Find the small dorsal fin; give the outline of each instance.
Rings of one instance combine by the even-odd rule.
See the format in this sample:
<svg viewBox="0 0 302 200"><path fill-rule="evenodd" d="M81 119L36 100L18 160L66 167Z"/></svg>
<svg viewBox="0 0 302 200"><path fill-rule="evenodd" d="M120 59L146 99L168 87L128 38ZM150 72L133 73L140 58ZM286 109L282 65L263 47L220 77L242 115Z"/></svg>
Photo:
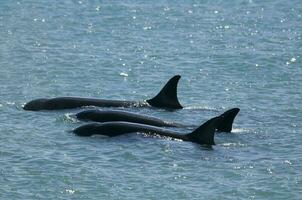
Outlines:
<svg viewBox="0 0 302 200"><path fill-rule="evenodd" d="M162 89L154 98L147 100L148 104L149 104L154 107L164 108L173 109L181 109L183 108L181 104L179 102L177 96L177 86L178 82L181 77L180 75L176 75L169 80Z"/></svg>
<svg viewBox="0 0 302 200"><path fill-rule="evenodd" d="M231 132L232 130L232 128L233 122L236 116L240 110L239 108L234 108L229 110L228 110L219 116L222 118L222 119L217 127L217 131L222 132Z"/></svg>
<svg viewBox="0 0 302 200"><path fill-rule="evenodd" d="M189 141L191 141L199 144L210 145L215 145L214 138L215 129L220 122L221 118L220 116L216 117L215 117L207 121L200 126L191 133L190 133L186 135Z"/></svg>

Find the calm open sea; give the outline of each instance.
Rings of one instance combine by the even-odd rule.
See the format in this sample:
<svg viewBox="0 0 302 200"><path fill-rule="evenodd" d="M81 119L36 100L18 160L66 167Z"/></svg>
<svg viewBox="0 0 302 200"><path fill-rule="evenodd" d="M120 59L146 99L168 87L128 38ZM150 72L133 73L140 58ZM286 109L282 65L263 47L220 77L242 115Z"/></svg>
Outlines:
<svg viewBox="0 0 302 200"><path fill-rule="evenodd" d="M155 2L139 0L111 1L85 0L21 1L0 1L0 199L201 199L301 199L302 193L302 89L302 0L265 0L202 1L192 0L160 0ZM211 151L192 143L145 136L135 133L114 138L80 138L69 132L82 124L70 117L79 110L40 112L23 111L22 105L35 98L65 96L75 96L111 99L140 100L151 98L157 93L170 77L177 74L182 75L179 85L178 96L185 109L173 112L163 110L130 108L126 110L188 124L198 125L232 107L240 107L241 111L235 120L233 133L215 135L216 144ZM181 129L185 134L191 130Z"/></svg>

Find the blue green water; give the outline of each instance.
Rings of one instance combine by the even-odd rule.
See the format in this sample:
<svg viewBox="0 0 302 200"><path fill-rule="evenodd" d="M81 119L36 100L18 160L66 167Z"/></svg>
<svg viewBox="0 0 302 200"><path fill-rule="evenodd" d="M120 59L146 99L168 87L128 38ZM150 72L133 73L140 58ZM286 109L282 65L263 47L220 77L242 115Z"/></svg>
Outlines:
<svg viewBox="0 0 302 200"><path fill-rule="evenodd" d="M302 124L302 39L302 4L300 0L276 1L240 0L228 1L160 0L155 2L138 0L116 1L70 1L0 1L0 199L301 199L302 191ZM232 107L240 107L241 111L235 120L233 133L215 135L216 144L211 151L192 143L144 136L136 133L114 138L79 138L68 131L82 124L69 116L80 110L41 112L22 111L22 105L32 99L44 97L71 96L92 97L110 99L141 100L153 97L168 79L176 74L181 74L178 96L185 109L173 112L163 110L130 108L125 110L190 124L198 125Z"/></svg>

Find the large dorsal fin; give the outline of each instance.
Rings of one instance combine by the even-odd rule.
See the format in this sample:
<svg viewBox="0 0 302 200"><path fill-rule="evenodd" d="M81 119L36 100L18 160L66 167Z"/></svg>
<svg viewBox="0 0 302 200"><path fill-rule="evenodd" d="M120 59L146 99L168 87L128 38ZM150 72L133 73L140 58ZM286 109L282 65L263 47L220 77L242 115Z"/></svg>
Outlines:
<svg viewBox="0 0 302 200"><path fill-rule="evenodd" d="M178 82L181 77L180 75L176 75L170 79L162 89L154 98L147 100L147 101L151 106L155 107L173 109L181 109L183 108L181 104L179 102L177 96L177 86Z"/></svg>
<svg viewBox="0 0 302 200"><path fill-rule="evenodd" d="M214 134L217 126L220 122L221 118L220 116L216 117L215 117L207 121L200 126L191 133L187 134L186 137L187 137L189 141L194 142L199 144L210 145L215 145L214 138Z"/></svg>
<svg viewBox="0 0 302 200"><path fill-rule="evenodd" d="M228 110L219 116L221 117L222 117L222 118L218 126L217 127L217 131L222 132L231 132L232 128L233 122L236 116L240 110L239 108L235 108Z"/></svg>

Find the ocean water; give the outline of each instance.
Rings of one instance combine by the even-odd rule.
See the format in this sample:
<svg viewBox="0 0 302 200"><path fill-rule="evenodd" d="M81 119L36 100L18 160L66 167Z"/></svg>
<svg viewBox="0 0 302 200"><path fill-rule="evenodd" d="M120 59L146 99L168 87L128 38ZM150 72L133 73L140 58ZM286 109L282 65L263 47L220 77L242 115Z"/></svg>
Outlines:
<svg viewBox="0 0 302 200"><path fill-rule="evenodd" d="M160 0L155 2L138 0L114 1L81 0L77 1L36 1L0 1L0 199L301 199L302 191L302 105L302 2L298 0L283 1L279 0L236 0L232 1ZM82 138L76 136L69 131L84 123L75 120L72 115L82 109L73 110L33 112L23 110L22 105L35 98L65 96L91 97L109 99L142 100L153 97L171 76L181 74L178 90L179 99L185 109L172 112L159 109L137 108L118 108L125 110L189 124L198 125L232 107L239 107L241 111L235 120L233 134L215 134L216 145L210 150L192 143L142 135L135 133L114 138L102 138L96 137ZM185 133L190 132L189 128L180 130Z"/></svg>

